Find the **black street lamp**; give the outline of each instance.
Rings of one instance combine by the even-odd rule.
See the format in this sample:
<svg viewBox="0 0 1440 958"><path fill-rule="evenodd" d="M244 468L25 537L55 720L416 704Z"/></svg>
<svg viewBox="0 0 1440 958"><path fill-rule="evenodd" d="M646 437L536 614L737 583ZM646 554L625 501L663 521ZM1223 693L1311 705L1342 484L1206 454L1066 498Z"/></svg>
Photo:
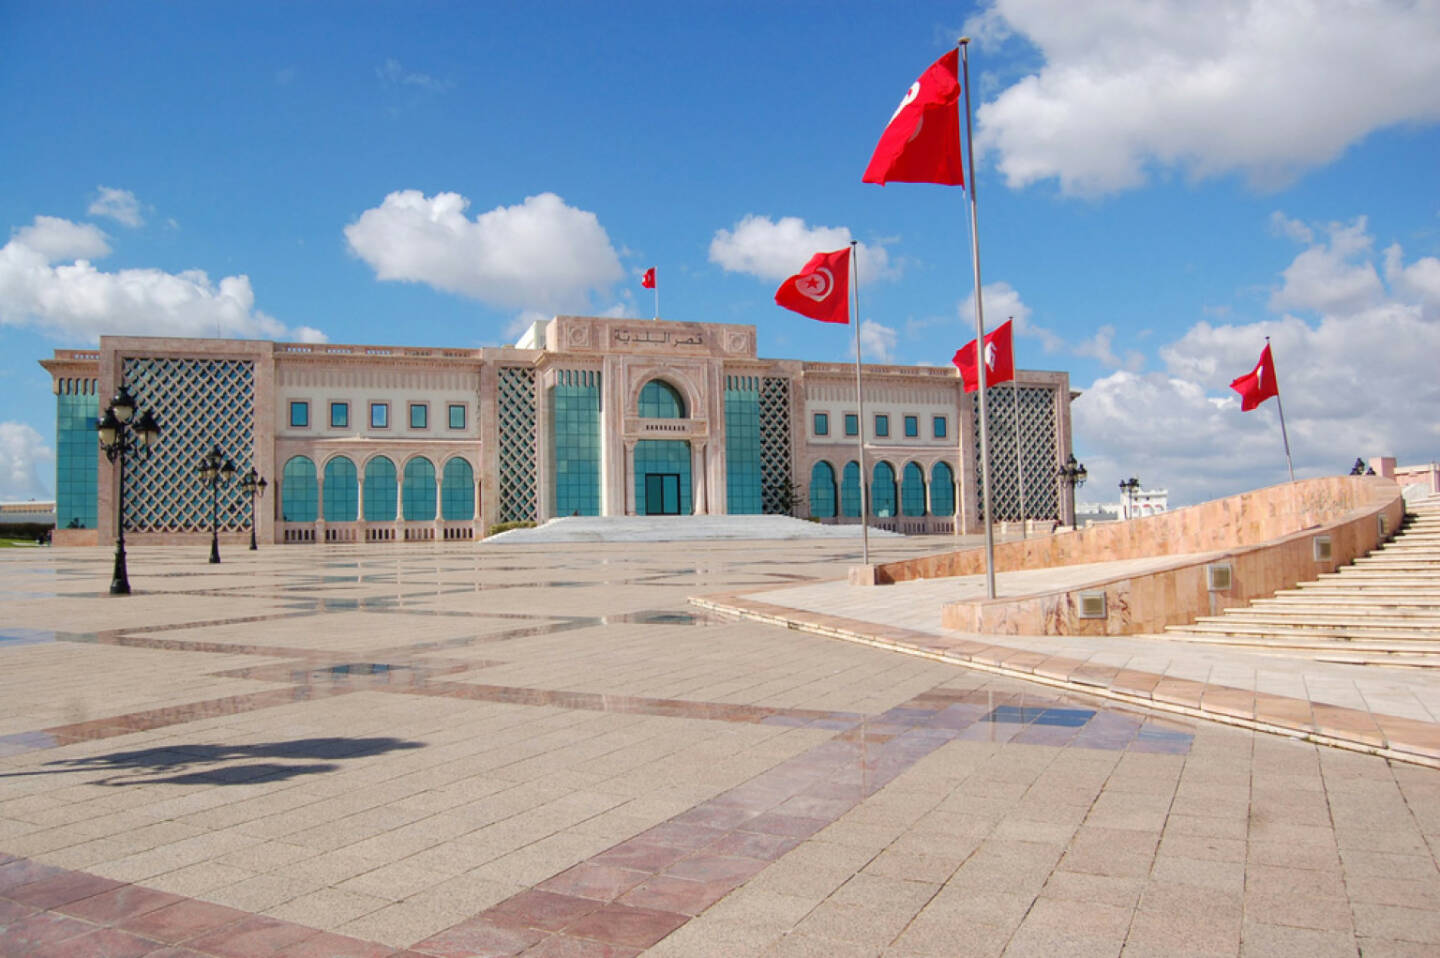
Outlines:
<svg viewBox="0 0 1440 958"><path fill-rule="evenodd" d="M1077 461L1072 452L1067 458L1066 463L1058 469L1057 474L1061 481L1068 485L1071 516L1071 525L1077 525L1075 497L1075 490L1085 482L1088 476L1085 466Z"/></svg>
<svg viewBox="0 0 1440 958"><path fill-rule="evenodd" d="M1141 483L1135 476L1119 482L1119 486L1122 496L1122 503L1124 507L1124 518L1129 519L1133 506L1133 497L1139 491Z"/></svg>
<svg viewBox="0 0 1440 958"><path fill-rule="evenodd" d="M250 542L249 549L253 551L257 550L255 510L255 500L257 496L262 496L268 484L266 479L260 476L253 465L241 479L241 492L250 499Z"/></svg>
<svg viewBox="0 0 1440 958"><path fill-rule="evenodd" d="M210 485L212 492L212 538L209 562L214 565L220 563L218 544L218 488L222 479L228 482L233 478L236 470L232 461L224 457L216 444L211 451L203 456L197 467L197 473L201 476L202 480Z"/></svg>
<svg viewBox="0 0 1440 958"><path fill-rule="evenodd" d="M109 592L113 595L130 594L124 537L125 525L125 460L127 452L138 454L149 449L159 436L160 428L149 410L142 412L138 420L131 422L136 412L136 403L123 382L102 417L96 424L100 444L110 462L119 462L119 476L117 488L117 535L113 574Z"/></svg>

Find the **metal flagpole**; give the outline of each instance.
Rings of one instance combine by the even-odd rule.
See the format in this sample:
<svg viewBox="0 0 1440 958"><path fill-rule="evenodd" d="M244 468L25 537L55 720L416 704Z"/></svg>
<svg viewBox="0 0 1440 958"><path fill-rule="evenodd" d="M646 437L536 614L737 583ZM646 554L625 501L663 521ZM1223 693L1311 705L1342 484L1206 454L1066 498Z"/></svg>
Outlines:
<svg viewBox="0 0 1440 958"><path fill-rule="evenodd" d="M1021 436L1020 429L1020 418L1018 412L1018 381L1012 376L1012 402L1014 409L1014 437L1016 453L1016 462L1019 488L1020 517L1022 537L1027 537L1026 520L1025 488Z"/></svg>
<svg viewBox="0 0 1440 958"><path fill-rule="evenodd" d="M658 276L658 271L657 271L654 289L654 319L658 321L659 307Z"/></svg>
<svg viewBox="0 0 1440 958"><path fill-rule="evenodd" d="M1277 408L1279 416L1290 481L1295 482L1293 465L1284 418L1277 373L1274 368L1273 349L1270 353L1272 367L1269 374L1274 378L1276 389ZM1267 349L1270 343L1270 337L1266 336Z"/></svg>
<svg viewBox="0 0 1440 958"><path fill-rule="evenodd" d="M859 457L859 491L862 537L863 564L869 566L868 535L868 520L867 469L864 444L865 421L861 380L861 352L857 241L851 240L851 269L855 308L854 324L855 334L857 401L857 414L858 418L857 441Z"/></svg>
<svg viewBox="0 0 1440 958"><path fill-rule="evenodd" d="M986 398L987 378L983 353L984 341L984 327L978 235L978 218L970 102L970 85L968 75L968 37L961 37L958 42L963 66L962 84L965 106L966 141L969 181L968 185L974 280L977 361L980 430L982 505L984 517L987 598L996 598L994 564L994 544L991 502L991 481L989 461L988 422Z"/></svg>

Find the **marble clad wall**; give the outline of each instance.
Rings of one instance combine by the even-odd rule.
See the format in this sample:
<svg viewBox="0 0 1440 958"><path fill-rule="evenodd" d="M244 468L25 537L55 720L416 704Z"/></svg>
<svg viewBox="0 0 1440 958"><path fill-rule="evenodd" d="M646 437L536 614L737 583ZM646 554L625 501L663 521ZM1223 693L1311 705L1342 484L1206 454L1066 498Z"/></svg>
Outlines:
<svg viewBox="0 0 1440 958"><path fill-rule="evenodd" d="M1118 635L1150 632L1248 603L1335 569L1373 550L1398 529L1405 509L1398 487L1392 480L1350 476L1322 478L1282 485L1149 517L996 546L996 571L1169 555L1176 555L1175 565L1143 574L1089 584L1083 592L1104 591L1108 613L1102 620L1079 617L1080 590L947 604L941 618L948 629L999 634L1037 634ZM970 550L853 571L852 581L892 582L910 578L983 573L983 550ZM1205 567L1219 561L1231 565L1231 589L1210 591ZM1315 535L1331 537L1331 557L1323 561L1315 560Z"/></svg>

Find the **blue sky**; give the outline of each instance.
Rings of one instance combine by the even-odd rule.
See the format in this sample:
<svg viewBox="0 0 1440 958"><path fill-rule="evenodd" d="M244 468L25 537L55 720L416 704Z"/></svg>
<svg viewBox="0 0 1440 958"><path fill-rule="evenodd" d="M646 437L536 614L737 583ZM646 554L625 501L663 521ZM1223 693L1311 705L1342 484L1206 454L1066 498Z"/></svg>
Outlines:
<svg viewBox="0 0 1440 958"><path fill-rule="evenodd" d="M877 138L908 85L963 32L970 34L986 320L1016 316L1021 367L1068 370L1075 390L1075 449L1093 477L1081 499L1117 499L1116 481L1132 474L1185 504L1286 479L1274 401L1243 414L1227 382L1250 369L1271 335L1298 476L1344 472L1356 456L1392 454L1409 463L1440 456L1440 3L1123 0L1096 8L1063 0L998 0L992 3L58 4L9 1L0 13L0 369L0 499L53 495L53 400L38 358L112 334L202 335L459 346L508 344L528 319L562 312L651 316L640 273L658 267L663 318L755 324L763 357L847 360L852 338L774 307L773 289L815 252L860 240L866 360L941 364L973 334L967 198L955 187L859 182Z"/></svg>

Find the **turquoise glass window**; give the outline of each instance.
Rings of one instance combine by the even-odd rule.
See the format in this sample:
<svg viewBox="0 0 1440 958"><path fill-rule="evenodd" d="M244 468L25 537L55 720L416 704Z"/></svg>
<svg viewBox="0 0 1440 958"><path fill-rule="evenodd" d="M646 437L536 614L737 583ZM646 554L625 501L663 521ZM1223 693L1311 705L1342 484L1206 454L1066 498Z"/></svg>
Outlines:
<svg viewBox="0 0 1440 958"><path fill-rule="evenodd" d="M810 515L817 518L831 518L836 516L836 486L834 469L828 462L819 461L812 468L809 491Z"/></svg>
<svg viewBox="0 0 1440 958"><path fill-rule="evenodd" d="M364 478L364 519L368 522L393 522L397 516L397 476L395 464L388 457L378 456L366 463Z"/></svg>
<svg viewBox="0 0 1440 958"><path fill-rule="evenodd" d="M389 424L388 419L388 403L380 402L375 402L370 404L370 424L372 428L388 428Z"/></svg>
<svg viewBox="0 0 1440 958"><path fill-rule="evenodd" d="M428 405L423 403L412 403L409 407L410 428L415 429L428 429Z"/></svg>
<svg viewBox="0 0 1440 958"><path fill-rule="evenodd" d="M905 517L925 516L925 480L923 468L915 462L908 462L903 469L901 488L901 512Z"/></svg>
<svg viewBox="0 0 1440 958"><path fill-rule="evenodd" d="M848 413L844 417L844 431L846 436L856 436L859 432L859 423L858 414Z"/></svg>
<svg viewBox="0 0 1440 958"><path fill-rule="evenodd" d="M332 402L330 405L330 424L332 428L348 428L349 422L348 412L349 406L348 402Z"/></svg>
<svg viewBox="0 0 1440 958"><path fill-rule="evenodd" d="M448 414L449 428L454 429L462 429L466 428L467 422L467 407L463 404L451 404L448 408Z"/></svg>
<svg viewBox="0 0 1440 958"><path fill-rule="evenodd" d="M638 416L648 418L686 418L685 405L682 395L674 387L662 380L655 379L649 382L642 388L638 402Z"/></svg>
<svg viewBox="0 0 1440 958"><path fill-rule="evenodd" d="M829 422L827 413L815 413L813 419L814 424L813 431L816 436L829 436Z"/></svg>
<svg viewBox="0 0 1440 958"><path fill-rule="evenodd" d="M889 419L887 414L877 414L874 418L874 435L877 437L889 437Z"/></svg>
<svg viewBox="0 0 1440 958"><path fill-rule="evenodd" d="M57 396L56 447L56 528L96 528L98 520L98 471L102 462L108 465L108 460L101 459L96 423L99 411L99 400L88 380L64 380L65 385Z"/></svg>
<svg viewBox="0 0 1440 958"><path fill-rule="evenodd" d="M600 376L597 371L561 370L556 373L556 384L550 391L552 442L552 481L556 516L598 516L600 512L601 445L600 434Z"/></svg>
<svg viewBox="0 0 1440 958"><path fill-rule="evenodd" d="M938 462L931 469L931 510L933 515L942 516L953 516L955 512L955 487L953 471L946 462Z"/></svg>
<svg viewBox="0 0 1440 958"><path fill-rule="evenodd" d="M692 512L691 452L689 442L680 440L641 440L636 443L634 451L635 498L637 513L643 515L688 514Z"/></svg>
<svg viewBox="0 0 1440 958"><path fill-rule="evenodd" d="M873 514L878 517L890 517L896 515L896 485L894 468L887 462L879 461L873 469L872 492Z"/></svg>
<svg viewBox="0 0 1440 958"><path fill-rule="evenodd" d="M309 423L308 409L309 405L307 401L291 401L289 405L290 419L290 426L298 428L308 427Z"/></svg>
<svg viewBox="0 0 1440 958"><path fill-rule="evenodd" d="M948 427L947 418L944 416L934 416L932 422L932 427L933 437L938 439L947 437Z"/></svg>
<svg viewBox="0 0 1440 958"><path fill-rule="evenodd" d="M315 522L318 517L318 491L315 465L308 457L296 456L287 461L283 469L281 502L283 522Z"/></svg>
<svg viewBox="0 0 1440 958"><path fill-rule="evenodd" d="M344 456L331 459L325 464L322 488L323 502L323 516L326 521L353 522L358 518L358 475L354 462Z"/></svg>
<svg viewBox="0 0 1440 958"><path fill-rule="evenodd" d="M918 438L918 416L906 415L903 421L905 438Z"/></svg>
<svg viewBox="0 0 1440 958"><path fill-rule="evenodd" d="M763 513L763 489L759 377L733 376L728 378L725 392L727 513L734 515L754 515Z"/></svg>
<svg viewBox="0 0 1440 958"><path fill-rule="evenodd" d="M441 495L442 518L449 521L474 519L475 494L473 469L468 461L459 457L453 457L445 463L442 474Z"/></svg>
<svg viewBox="0 0 1440 958"><path fill-rule="evenodd" d="M417 457L408 461L405 466L402 494L403 498L403 518L408 521L429 521L434 519L436 514L436 505L435 466L425 457Z"/></svg>
<svg viewBox="0 0 1440 958"><path fill-rule="evenodd" d="M841 493L841 512L844 517L859 517L861 513L860 467L857 461L850 461L844 467L842 476Z"/></svg>

